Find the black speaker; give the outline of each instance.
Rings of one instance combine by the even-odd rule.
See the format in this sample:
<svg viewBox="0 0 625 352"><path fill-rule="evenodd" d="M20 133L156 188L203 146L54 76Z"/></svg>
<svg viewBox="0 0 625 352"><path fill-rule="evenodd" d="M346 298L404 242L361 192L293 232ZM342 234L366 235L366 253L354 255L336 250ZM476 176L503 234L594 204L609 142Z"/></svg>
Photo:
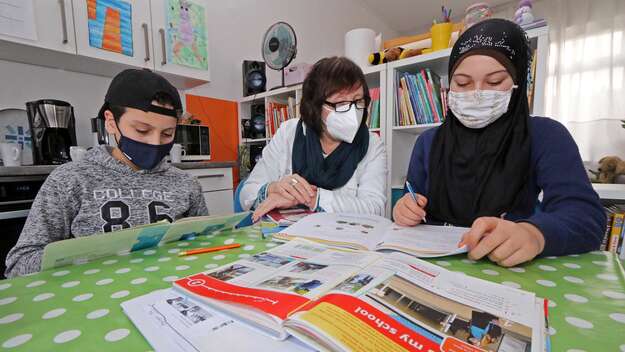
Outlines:
<svg viewBox="0 0 625 352"><path fill-rule="evenodd" d="M252 144L251 146L250 144L250 169L253 169L256 164L260 159L262 156L262 151L265 146L264 144L260 144L256 145Z"/></svg>
<svg viewBox="0 0 625 352"><path fill-rule="evenodd" d="M260 61L252 61L244 60L242 65L243 87L243 96L247 96L260 93L266 91L266 82L265 63Z"/></svg>

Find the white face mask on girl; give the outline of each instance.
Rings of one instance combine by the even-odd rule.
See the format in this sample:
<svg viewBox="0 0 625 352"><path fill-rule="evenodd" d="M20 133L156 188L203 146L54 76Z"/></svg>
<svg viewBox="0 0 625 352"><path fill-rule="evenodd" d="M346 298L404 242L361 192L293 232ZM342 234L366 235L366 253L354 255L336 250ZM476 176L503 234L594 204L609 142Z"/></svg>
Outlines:
<svg viewBox="0 0 625 352"><path fill-rule="evenodd" d="M338 112L324 105L323 108L329 110L330 112L325 121L327 132L334 138L348 143L352 143L357 133L363 118L364 109L357 109L354 103L349 110L345 112Z"/></svg>
<svg viewBox="0 0 625 352"><path fill-rule="evenodd" d="M467 128L477 129L485 127L491 124L507 112L513 89L519 87L515 85L510 89L506 91L488 90L476 90L464 92L459 92L449 91L448 97L449 101L449 108L460 122Z"/></svg>

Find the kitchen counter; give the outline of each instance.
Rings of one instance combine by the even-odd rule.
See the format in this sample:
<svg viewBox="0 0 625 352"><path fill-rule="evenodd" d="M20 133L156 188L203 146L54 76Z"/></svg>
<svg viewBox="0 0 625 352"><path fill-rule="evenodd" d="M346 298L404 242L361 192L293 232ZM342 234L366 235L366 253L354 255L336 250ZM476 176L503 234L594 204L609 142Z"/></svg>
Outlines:
<svg viewBox="0 0 625 352"><path fill-rule="evenodd" d="M0 177L30 176L35 175L49 175L58 165L38 165L36 166L22 166L8 167L0 166ZM174 166L184 170L216 168L229 168L237 166L236 161L228 161L226 162L188 162L171 164Z"/></svg>

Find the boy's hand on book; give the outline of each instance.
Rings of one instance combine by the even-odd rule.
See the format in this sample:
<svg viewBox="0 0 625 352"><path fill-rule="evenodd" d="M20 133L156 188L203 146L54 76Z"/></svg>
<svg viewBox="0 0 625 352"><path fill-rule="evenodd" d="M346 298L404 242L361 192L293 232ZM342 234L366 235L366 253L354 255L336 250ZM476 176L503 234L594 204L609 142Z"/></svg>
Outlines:
<svg viewBox="0 0 625 352"><path fill-rule="evenodd" d="M393 210L393 218L396 224L403 226L414 226L422 222L426 215L426 213L424 209L427 204L427 198L419 194L416 194L417 199L416 203L409 193L406 193L396 204Z"/></svg>
<svg viewBox="0 0 625 352"><path fill-rule="evenodd" d="M314 203L317 191L316 186L309 184L306 179L296 174L292 174L283 177L278 181L270 183L268 187L268 194L277 194L289 200L297 200L298 204L306 204L306 205Z"/></svg>
<svg viewBox="0 0 625 352"><path fill-rule="evenodd" d="M492 261L504 267L510 267L531 260L543 251L545 242L544 237L540 230L533 225L528 223L517 223L494 217L480 217L474 221L470 231L465 234L459 244L459 247L466 245L469 251L468 256L470 259L477 260L487 256Z"/></svg>
<svg viewBox="0 0 625 352"><path fill-rule="evenodd" d="M292 200L285 198L280 195L276 193L270 193L267 198L263 201L253 213L252 218L253 222L257 222L263 216L274 209L279 209L290 208L295 206L300 203L296 200Z"/></svg>

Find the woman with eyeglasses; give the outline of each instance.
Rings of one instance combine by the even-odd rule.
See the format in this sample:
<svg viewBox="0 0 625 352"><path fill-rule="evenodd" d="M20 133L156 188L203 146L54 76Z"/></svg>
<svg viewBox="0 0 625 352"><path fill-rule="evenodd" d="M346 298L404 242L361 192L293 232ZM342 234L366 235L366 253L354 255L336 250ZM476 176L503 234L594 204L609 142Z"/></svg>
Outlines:
<svg viewBox="0 0 625 352"><path fill-rule="evenodd" d="M343 212L383 215L386 198L386 156L384 148L378 136L369 132L366 123L370 98L367 84L363 72L355 63L344 57L323 58L315 64L303 83L303 94L300 106L301 119L292 119L283 123L268 145L264 148L261 159L256 165L242 188L240 195L241 205L246 209L254 209L253 220L257 221L260 217L274 209L283 209L301 206L314 211Z"/></svg>

